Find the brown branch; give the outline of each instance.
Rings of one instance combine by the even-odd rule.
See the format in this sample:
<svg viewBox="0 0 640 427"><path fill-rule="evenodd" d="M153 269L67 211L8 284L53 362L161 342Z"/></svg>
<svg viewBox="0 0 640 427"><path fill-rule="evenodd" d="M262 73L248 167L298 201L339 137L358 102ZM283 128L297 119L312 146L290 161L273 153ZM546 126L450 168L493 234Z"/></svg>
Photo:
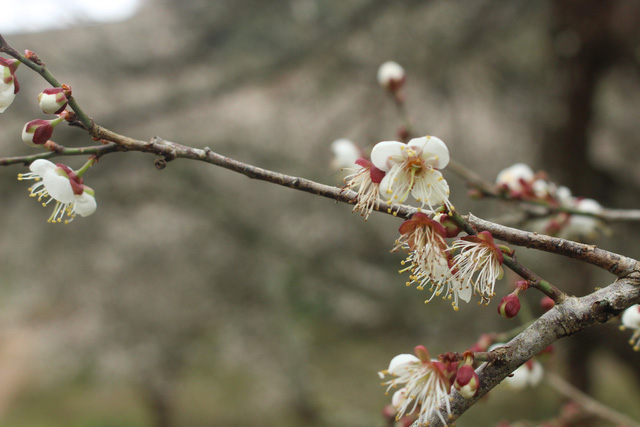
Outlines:
<svg viewBox="0 0 640 427"><path fill-rule="evenodd" d="M478 393L474 398L464 399L457 391L453 390L447 398L451 406L452 423L513 371L558 339L569 336L598 323L604 323L630 306L640 302L640 282L637 277L617 280L605 288L583 297L567 297L563 303L557 305L542 316L520 334L503 346L495 350L500 351L500 357L494 361L485 363L476 370L480 378L480 385ZM437 415L433 415L429 427L441 427L442 423ZM447 413L443 404L441 408L442 413Z"/></svg>
<svg viewBox="0 0 640 427"><path fill-rule="evenodd" d="M494 237L512 244L558 254L583 261L602 268L619 277L625 277L631 273L640 271L640 264L636 260L598 248L594 245L588 245L550 236L524 231L490 222L469 214L468 222L480 230L489 231Z"/></svg>

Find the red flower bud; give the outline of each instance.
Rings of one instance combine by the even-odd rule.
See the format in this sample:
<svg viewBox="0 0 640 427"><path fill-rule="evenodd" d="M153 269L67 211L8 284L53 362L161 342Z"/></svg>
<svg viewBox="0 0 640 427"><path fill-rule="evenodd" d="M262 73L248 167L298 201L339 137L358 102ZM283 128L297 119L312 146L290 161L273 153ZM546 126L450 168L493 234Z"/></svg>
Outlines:
<svg viewBox="0 0 640 427"><path fill-rule="evenodd" d="M521 306L518 296L514 294L510 294L504 297L503 297L498 307L498 312L502 317L507 318L512 318L517 315L519 311Z"/></svg>
<svg viewBox="0 0 640 427"><path fill-rule="evenodd" d="M472 366L465 364L458 369L455 381L454 386L463 397L467 399L474 397L477 394L479 385L479 379Z"/></svg>
<svg viewBox="0 0 640 427"><path fill-rule="evenodd" d="M542 298L540 302L541 307L545 312L549 310L555 306L555 303L550 297L546 296Z"/></svg>

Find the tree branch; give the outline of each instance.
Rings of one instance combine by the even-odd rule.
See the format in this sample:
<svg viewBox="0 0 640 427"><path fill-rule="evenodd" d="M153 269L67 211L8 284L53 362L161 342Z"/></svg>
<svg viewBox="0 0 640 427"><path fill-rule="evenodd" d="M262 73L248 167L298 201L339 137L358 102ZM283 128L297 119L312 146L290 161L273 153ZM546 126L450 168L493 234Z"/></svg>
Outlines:
<svg viewBox="0 0 640 427"><path fill-rule="evenodd" d="M564 302L553 307L524 331L502 347L495 349L502 354L495 361L484 363L476 371L480 378L480 386L477 396L465 400L454 388L448 397L450 401L452 417L450 423L454 421L518 367L559 339L576 333L598 323L604 323L630 306L640 302L640 281L636 278L628 278L618 280L605 288L583 297L567 297ZM435 413L429 423L429 427L439 427L443 424ZM445 405L441 404L441 412L446 413Z"/></svg>
<svg viewBox="0 0 640 427"><path fill-rule="evenodd" d="M634 259L617 254L598 248L594 245L588 245L550 236L524 231L490 222L469 214L468 221L478 229L489 231L494 237L512 244L540 250L561 255L580 260L604 269L619 277L624 277L632 273L640 271L640 264Z"/></svg>

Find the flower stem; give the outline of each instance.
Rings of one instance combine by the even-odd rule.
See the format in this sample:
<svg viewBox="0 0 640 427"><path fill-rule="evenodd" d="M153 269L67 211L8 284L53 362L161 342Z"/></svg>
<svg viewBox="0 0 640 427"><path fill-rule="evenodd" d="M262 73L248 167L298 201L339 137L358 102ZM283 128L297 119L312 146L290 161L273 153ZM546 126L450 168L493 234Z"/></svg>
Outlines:
<svg viewBox="0 0 640 427"><path fill-rule="evenodd" d="M76 171L77 176L80 177L97 161L97 157L95 156L91 156L88 160L80 169Z"/></svg>

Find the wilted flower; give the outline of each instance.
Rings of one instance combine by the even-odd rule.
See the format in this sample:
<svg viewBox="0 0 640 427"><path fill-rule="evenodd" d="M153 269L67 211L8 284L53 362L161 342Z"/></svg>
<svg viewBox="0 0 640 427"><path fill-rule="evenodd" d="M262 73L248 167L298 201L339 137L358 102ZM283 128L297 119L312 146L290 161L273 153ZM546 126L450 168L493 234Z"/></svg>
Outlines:
<svg viewBox="0 0 640 427"><path fill-rule="evenodd" d="M640 351L640 305L636 304L626 309L623 313L621 319L622 324L621 327L623 330L627 328L634 330L633 334L630 340L629 339L629 344L632 345L635 351Z"/></svg>
<svg viewBox="0 0 640 427"><path fill-rule="evenodd" d="M357 189L357 201L353 209L354 212L359 211L366 221L370 214L379 204L380 183L385 175L385 173L377 168L369 161L363 158L359 158L354 163L360 167L353 173L345 178L345 188L353 190Z"/></svg>
<svg viewBox="0 0 640 427"><path fill-rule="evenodd" d="M19 84L15 74L16 69L20 64L20 62L14 59L7 59L0 57L0 76L3 80L0 80L0 113L4 112L11 104L19 90Z"/></svg>
<svg viewBox="0 0 640 427"><path fill-rule="evenodd" d="M449 162L449 152L444 142L436 137L426 136L410 140L407 144L396 141L383 141L375 145L371 154L371 161L378 168L387 173L380 184L380 195L391 203L403 203L410 193L419 202L431 208L443 205L451 206L448 200L450 187L438 169L444 168Z"/></svg>
<svg viewBox="0 0 640 427"><path fill-rule="evenodd" d="M481 303L484 302L488 303L494 295L494 288L496 280L500 279L503 274L503 270L501 266L503 262L503 255L501 250L495 245L492 235L486 230L475 235L466 236L456 240L452 245L452 249L459 249L460 251L453 259L452 265L451 269L453 273L452 280L460 282L461 288L472 288L482 299Z"/></svg>
<svg viewBox="0 0 640 427"><path fill-rule="evenodd" d="M406 78L405 69L397 63L393 61L387 61L380 65L378 69L377 76L378 83L384 88L392 92L396 91L403 86Z"/></svg>
<svg viewBox="0 0 640 427"><path fill-rule="evenodd" d="M410 354L401 354L393 358L387 370L379 372L381 380L388 376L392 376L391 380L381 383L388 386L387 393L393 388L402 387L395 392L391 403L397 411L396 420L400 419L405 415L411 414L415 411L419 411L419 415L413 426L426 426L432 414L436 414L445 425L449 423L439 409L440 402L445 403L447 412L447 419L451 419L451 411L447 397L451 386L446 370L446 366L441 362L430 360L429 354L425 347L417 346L415 350L417 357Z"/></svg>
<svg viewBox="0 0 640 427"><path fill-rule="evenodd" d="M39 105L43 112L49 114L58 114L65 110L68 102L67 97L71 95L71 89L67 85L62 87L50 88L46 89L38 95L38 99Z"/></svg>
<svg viewBox="0 0 640 427"><path fill-rule="evenodd" d="M451 282L451 272L449 268L449 253L445 238L447 234L446 230L441 223L431 218L425 213L419 212L413 215L411 219L404 221L399 230L401 236L396 242L395 250L401 249L409 253L408 257L401 263L408 266L400 272L410 271L408 286L415 282L419 290L424 289L427 285L432 293L431 297L424 302L428 302L436 296L441 295L445 298L453 298L452 305L457 311L459 298L468 302L471 295L471 288L461 288L458 283Z"/></svg>
<svg viewBox="0 0 640 427"><path fill-rule="evenodd" d="M66 217L65 223L70 222L78 214L82 216L88 216L94 213L96 209L95 192L89 187L83 185L81 177L67 166L62 164L55 164L45 159L37 159L29 166L31 173L18 174L18 180L34 180L38 182L29 188L31 197L35 197L45 206L55 199L56 204L53 212L47 222L60 222Z"/></svg>

